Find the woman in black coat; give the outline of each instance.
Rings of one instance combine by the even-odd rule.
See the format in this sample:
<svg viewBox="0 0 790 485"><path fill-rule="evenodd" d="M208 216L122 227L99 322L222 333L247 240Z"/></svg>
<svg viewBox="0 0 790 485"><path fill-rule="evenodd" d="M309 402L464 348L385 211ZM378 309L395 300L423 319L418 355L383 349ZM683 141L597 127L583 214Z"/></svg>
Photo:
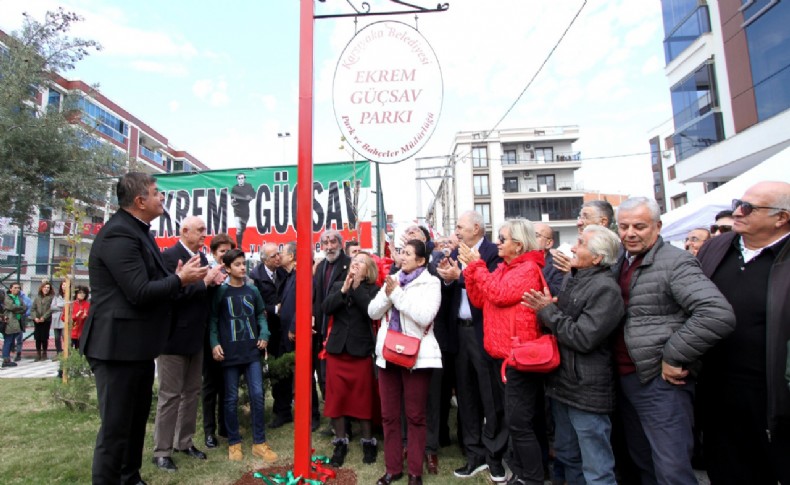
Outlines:
<svg viewBox="0 0 790 485"><path fill-rule="evenodd" d="M376 462L377 444L372 435L371 424L375 387L372 356L375 346L372 322L368 315L368 306L380 289L375 283L378 275L377 266L367 253L358 253L352 261L347 276L343 282L335 282L322 305L323 312L330 317L325 347L326 355L326 394L324 414L332 420L336 438L332 441L335 447L331 462L332 466L342 466L348 450L348 438L346 434L345 416L359 419L362 430L363 463Z"/></svg>

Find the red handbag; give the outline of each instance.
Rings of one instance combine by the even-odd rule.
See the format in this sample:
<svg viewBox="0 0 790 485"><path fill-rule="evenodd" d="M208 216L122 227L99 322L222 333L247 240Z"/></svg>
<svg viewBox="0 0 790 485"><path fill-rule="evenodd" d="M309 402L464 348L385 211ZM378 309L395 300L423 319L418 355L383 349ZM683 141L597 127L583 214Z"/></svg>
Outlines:
<svg viewBox="0 0 790 485"><path fill-rule="evenodd" d="M510 355L503 362L501 369L502 382L506 382L506 367L509 366L521 372L548 373L552 371L558 367L560 363L560 355L556 337L550 334L545 334L534 340L521 343L518 338L515 331L515 317L511 321L511 329L512 341ZM539 267L537 267L545 288L547 285Z"/></svg>
<svg viewBox="0 0 790 485"><path fill-rule="evenodd" d="M387 333L383 344L382 357L388 362L411 370L416 364L421 342L421 338L409 336L391 329L387 329ZM425 329L423 337L428 334L432 324Z"/></svg>

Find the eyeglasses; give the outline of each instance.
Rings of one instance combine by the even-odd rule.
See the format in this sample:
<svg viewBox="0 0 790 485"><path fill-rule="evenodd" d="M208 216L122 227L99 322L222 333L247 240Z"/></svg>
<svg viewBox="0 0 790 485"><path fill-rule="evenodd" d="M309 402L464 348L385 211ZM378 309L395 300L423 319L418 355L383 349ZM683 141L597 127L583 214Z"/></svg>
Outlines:
<svg viewBox="0 0 790 485"><path fill-rule="evenodd" d="M498 238L500 244L504 244L508 239L501 235L499 235Z"/></svg>
<svg viewBox="0 0 790 485"><path fill-rule="evenodd" d="M732 226L730 225L717 225L715 224L710 226L710 232L713 234L720 233L724 233L732 231Z"/></svg>
<svg viewBox="0 0 790 485"><path fill-rule="evenodd" d="M759 209L771 209L775 210L784 211L785 209L780 208L776 207L766 206L760 206L754 205L748 202L738 199L732 199L732 210L734 211L740 207L743 216L747 216L751 214L754 210Z"/></svg>
<svg viewBox="0 0 790 485"><path fill-rule="evenodd" d="M551 240L552 238L546 236L540 233L537 233L535 234L536 238L542 238L547 240Z"/></svg>

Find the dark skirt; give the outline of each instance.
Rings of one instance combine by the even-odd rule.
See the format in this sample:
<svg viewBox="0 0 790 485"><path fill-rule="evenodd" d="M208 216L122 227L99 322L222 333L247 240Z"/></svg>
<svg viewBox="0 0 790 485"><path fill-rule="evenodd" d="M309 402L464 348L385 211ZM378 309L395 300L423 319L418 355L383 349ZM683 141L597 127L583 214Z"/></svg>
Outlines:
<svg viewBox="0 0 790 485"><path fill-rule="evenodd" d="M372 419L375 382L374 378L372 357L356 357L345 353L339 354L326 354L326 396L324 408L324 415L331 418L336 418L344 416L367 420Z"/></svg>

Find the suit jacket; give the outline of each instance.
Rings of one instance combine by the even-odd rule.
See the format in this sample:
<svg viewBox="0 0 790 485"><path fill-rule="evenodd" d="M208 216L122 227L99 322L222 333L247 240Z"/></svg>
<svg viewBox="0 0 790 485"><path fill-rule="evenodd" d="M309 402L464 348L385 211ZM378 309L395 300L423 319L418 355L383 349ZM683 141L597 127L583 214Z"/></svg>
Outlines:
<svg viewBox="0 0 790 485"><path fill-rule="evenodd" d="M442 283L442 307L439 314L443 316L445 322L444 329L436 329L446 332L446 336L437 336L437 340L445 339L448 352L458 352L458 341L457 324L458 312L461 305L462 291L465 287L465 280L462 272L460 278L448 285ZM484 237L479 249L481 259L485 261L489 272L493 272L502 260L498 255L498 250L496 246ZM474 323L475 331L481 350L483 349L483 310L470 304L472 319ZM451 253L450 258L457 261L458 255L457 249ZM484 351L482 355L487 355Z"/></svg>
<svg viewBox="0 0 790 485"><path fill-rule="evenodd" d="M282 333L280 315L276 314L278 304L282 303L282 293L285 281L287 277L287 272L281 268L275 268L276 282L272 281L263 263L261 263L250 272L250 276L253 280L265 303L265 309L269 328L271 335L267 349L269 353L275 356L279 356L283 353L280 348Z"/></svg>
<svg viewBox="0 0 790 485"><path fill-rule="evenodd" d="M337 281L333 286L324 301L322 307L326 314L334 316L332 329L327 338L325 346L327 352L334 354L340 354L344 352L357 357L373 356L375 344L372 322L368 315L368 308L370 303L379 291L379 287L374 284L362 282L357 289L350 288L346 294L340 293L344 281Z"/></svg>
<svg viewBox="0 0 790 485"><path fill-rule="evenodd" d="M296 271L295 267L290 273L286 273L285 279L282 288L282 301L280 311L281 328L283 334L280 340L283 353L294 351L294 343L289 340L287 336L288 331L296 333L295 323L296 303L295 305L296 287Z"/></svg>
<svg viewBox="0 0 790 485"><path fill-rule="evenodd" d="M112 216L100 231L91 248L89 259L89 279L92 290L90 311L80 341L81 352L88 357L104 360L151 360L161 354L165 347L170 332L172 317L172 300L178 296L181 288L180 279L167 269L159 249L150 235L149 227L121 208Z"/></svg>
<svg viewBox="0 0 790 485"><path fill-rule="evenodd" d="M333 284L337 281L343 282L346 277L351 260L345 253L341 251L334 264L334 268L327 285L325 282L325 269L328 263L326 260L322 261L317 268L313 280L313 315L315 318L315 326L316 330L320 330L322 337L326 338L327 320L322 308L322 304Z"/></svg>
<svg viewBox="0 0 790 485"><path fill-rule="evenodd" d="M208 297L207 287L203 281L198 281L183 288L174 306L172 329L163 354L190 355L200 351L208 321L210 309L210 301ZM169 271L174 273L179 261L185 263L191 258L189 251L179 242L163 252L162 256ZM206 255L199 253L201 266L208 266Z"/></svg>

